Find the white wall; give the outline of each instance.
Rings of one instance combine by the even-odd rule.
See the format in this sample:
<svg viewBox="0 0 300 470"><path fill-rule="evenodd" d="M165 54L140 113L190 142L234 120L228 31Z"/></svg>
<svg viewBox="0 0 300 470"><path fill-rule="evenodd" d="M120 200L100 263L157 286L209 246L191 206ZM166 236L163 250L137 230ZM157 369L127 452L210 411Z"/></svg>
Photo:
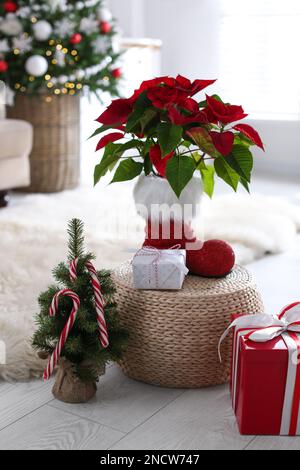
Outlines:
<svg viewBox="0 0 300 470"><path fill-rule="evenodd" d="M213 46L218 31L216 9L219 0L146 0L145 5L145 32L147 36L160 38L163 42L163 56L162 61L164 74L176 75L178 73L194 78L217 77L218 60L216 52Z"/></svg>
<svg viewBox="0 0 300 470"><path fill-rule="evenodd" d="M145 36L145 25L144 18L145 20L144 8L145 0L107 0L107 4L111 10L114 16L117 20L123 36L128 37L135 37L137 38Z"/></svg>
<svg viewBox="0 0 300 470"><path fill-rule="evenodd" d="M214 46L219 29L217 12L218 6L218 0L108 0L109 5L124 35L128 37L146 37L163 40L162 73L173 75L178 73L185 74L192 78L218 76L218 57Z"/></svg>

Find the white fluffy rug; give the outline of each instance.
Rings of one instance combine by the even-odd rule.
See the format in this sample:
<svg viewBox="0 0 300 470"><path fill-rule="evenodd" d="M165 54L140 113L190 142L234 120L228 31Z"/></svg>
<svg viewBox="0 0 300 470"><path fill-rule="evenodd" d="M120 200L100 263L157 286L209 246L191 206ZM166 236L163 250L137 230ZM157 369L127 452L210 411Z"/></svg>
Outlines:
<svg viewBox="0 0 300 470"><path fill-rule="evenodd" d="M34 315L37 311L37 296L51 281L51 270L58 262L66 257L66 224L69 219L76 216L82 219L86 225L86 241L89 249L97 253L97 267L112 267L131 256L131 252L138 248L143 238L143 222L135 214L131 195L132 187L126 184L104 189L101 185L97 190L81 189L54 195L17 195L9 208L0 211L0 232L1 236L0 251L1 260L0 277L0 339L7 344L7 358L6 365L0 365L0 377L7 380L15 379L19 380L28 378L31 374L41 372L44 363L31 351L30 340L34 327ZM204 206L203 226L206 238L222 238L232 243L236 251L238 263L247 263L268 253L278 253L290 248L295 239L296 232L300 230L300 211L299 207L280 200L261 196L239 196L218 196L211 202L206 200ZM122 238L115 235L121 232Z"/></svg>

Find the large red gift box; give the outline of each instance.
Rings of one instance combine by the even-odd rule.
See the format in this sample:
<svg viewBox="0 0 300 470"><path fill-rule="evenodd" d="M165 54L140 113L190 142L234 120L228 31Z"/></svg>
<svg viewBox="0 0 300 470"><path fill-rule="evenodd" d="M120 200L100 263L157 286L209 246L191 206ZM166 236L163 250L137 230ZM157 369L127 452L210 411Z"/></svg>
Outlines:
<svg viewBox="0 0 300 470"><path fill-rule="evenodd" d="M246 316L236 316L230 328L234 328L231 380L231 392L233 408L235 412L240 433L246 435L300 435L300 415L299 411L300 397L300 302L288 306L277 316L260 315Z"/></svg>

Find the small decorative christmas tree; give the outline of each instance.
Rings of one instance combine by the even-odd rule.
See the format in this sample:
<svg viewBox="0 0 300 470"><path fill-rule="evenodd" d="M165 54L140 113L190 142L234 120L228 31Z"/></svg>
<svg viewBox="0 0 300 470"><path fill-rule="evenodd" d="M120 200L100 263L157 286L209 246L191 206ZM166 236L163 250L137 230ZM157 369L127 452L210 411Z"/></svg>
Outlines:
<svg viewBox="0 0 300 470"><path fill-rule="evenodd" d="M115 46L116 30L112 14L101 0L89 0L85 1L69 0L10 0L0 2L0 79L16 93L36 94L41 92L55 95L80 93L84 87L94 92L107 91L113 95L118 95L118 83L121 73L118 63L119 54Z"/></svg>
<svg viewBox="0 0 300 470"><path fill-rule="evenodd" d="M68 264L62 262L54 269L53 274L57 284L50 286L47 291L42 293L39 298L41 310L37 317L38 328L33 337L33 347L38 350L41 357L50 357L49 362L44 374L45 379L49 378L57 362L60 366L53 392L56 397L64 401L73 402L85 401L93 396L96 390L95 384L98 380L99 376L104 373L106 362L119 360L127 341L127 332L119 326L116 303L114 299L115 288L110 272L104 270L97 272L91 262L94 258L93 254L84 252L83 222L74 218L69 224L68 232L69 236L69 245Z"/></svg>

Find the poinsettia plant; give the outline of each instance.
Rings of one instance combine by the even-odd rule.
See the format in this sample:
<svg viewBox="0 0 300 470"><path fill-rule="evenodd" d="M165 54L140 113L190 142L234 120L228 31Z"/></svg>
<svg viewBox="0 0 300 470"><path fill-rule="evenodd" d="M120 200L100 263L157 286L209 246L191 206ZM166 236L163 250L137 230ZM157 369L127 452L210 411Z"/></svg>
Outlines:
<svg viewBox="0 0 300 470"><path fill-rule="evenodd" d="M166 178L178 197L196 172L201 176L204 190L211 198L214 188L215 174L236 190L241 183L248 192L253 166L253 157L250 146L257 146L264 150L263 143L257 131L247 124L237 122L247 117L242 107L225 103L216 95L208 96L200 102L193 97L216 81L214 80L191 80L179 75L175 78L164 76L143 82L129 99L115 99L97 120L102 125L92 134L95 136L109 130L100 140L96 150L105 149L100 162L96 167L94 177L95 185L109 171L115 172L111 182L119 182L133 179L143 172L147 175L155 175L162 178Z"/></svg>

